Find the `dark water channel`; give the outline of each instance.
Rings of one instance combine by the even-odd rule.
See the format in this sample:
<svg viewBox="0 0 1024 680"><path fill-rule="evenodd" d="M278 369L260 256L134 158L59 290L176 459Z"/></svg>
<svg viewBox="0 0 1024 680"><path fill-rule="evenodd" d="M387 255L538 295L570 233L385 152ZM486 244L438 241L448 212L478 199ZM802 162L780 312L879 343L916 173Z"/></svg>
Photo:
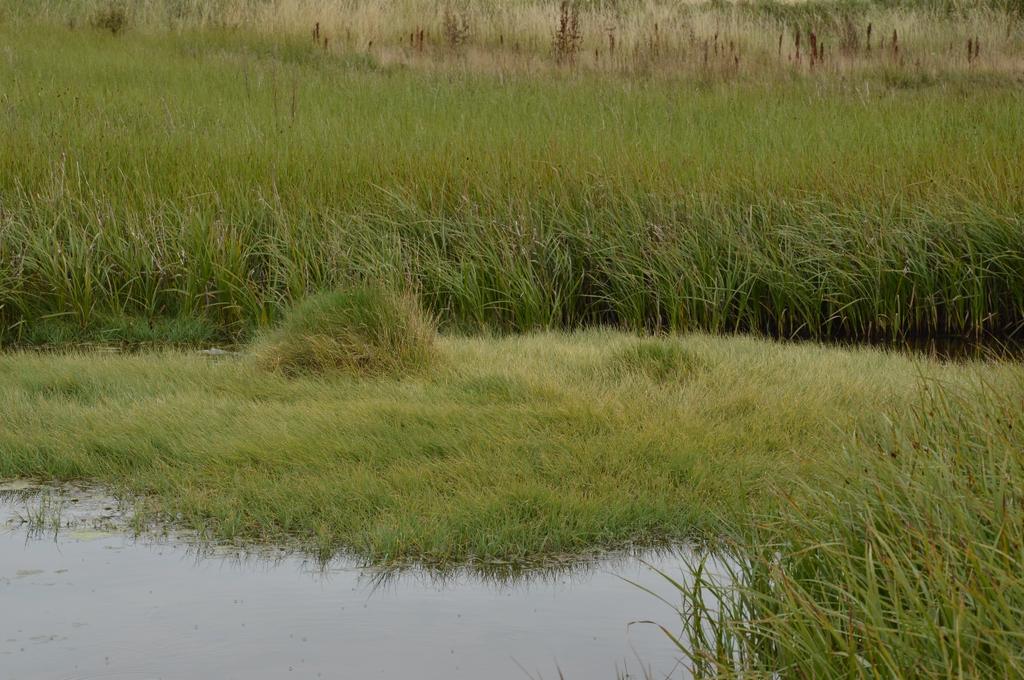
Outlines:
<svg viewBox="0 0 1024 680"><path fill-rule="evenodd" d="M123 529L123 517L115 502L87 489L53 489L41 494L20 484L0 484L0 676L3 680L201 678L547 678L686 677L669 642L654 626L626 626L632 620L651 619L673 624L673 610L623 578L636 581L674 601L669 584L635 557L618 557L575 569L505 581L464 572L444 578L421 571L384 574L341 560L324 565L296 556L241 555L222 550L202 551L183 539L134 538ZM645 557L678 579L685 563L679 553Z"/></svg>

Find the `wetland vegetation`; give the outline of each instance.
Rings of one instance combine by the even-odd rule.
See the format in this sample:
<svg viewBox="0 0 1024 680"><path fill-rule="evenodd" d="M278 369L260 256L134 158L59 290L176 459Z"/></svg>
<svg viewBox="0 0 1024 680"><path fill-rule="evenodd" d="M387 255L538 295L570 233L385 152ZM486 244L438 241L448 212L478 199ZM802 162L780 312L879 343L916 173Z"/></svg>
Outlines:
<svg viewBox="0 0 1024 680"><path fill-rule="evenodd" d="M785 337L876 339L944 335L1019 335L1024 322L1022 66L1024 23L1016 14L980 9L963 18L928 11L858 8L849 18L864 42L839 50L841 21L774 5L731 9L681 4L628 5L618 49L649 51L638 23L680 42L677 52L656 52L664 67L641 73L584 65L558 64L551 53L558 6L528 6L551 15L547 34L528 22L522 29L536 44L530 61L493 68L443 46L432 23L429 51L409 50L399 41L407 26L379 23L379 37L319 47L311 42L316 3L282 3L310 13L286 30L245 18L160 17L189 3L141 3L117 34L88 25L97 4L22 2L4 12L0 158L0 326L7 343L240 341L277 320L287 306L311 293L369 279L412 289L447 329L517 331L608 325L635 330L756 332ZM744 54L737 67L703 66L704 43L714 37ZM806 51L809 27L831 50L812 66L806 53L796 60L796 35ZM466 44L503 54L477 17ZM903 36L897 56L879 46L893 28ZM965 45L976 29L984 51L968 63ZM354 4L364 13L402 7ZM657 22L658 12L672 12L675 23Z"/></svg>
<svg viewBox="0 0 1024 680"><path fill-rule="evenodd" d="M610 549L694 542L715 546L734 573L680 582L681 651L697 676L1004 677L1024 672L1021 485L1024 370L1013 355L949 362L866 345L953 339L1013 343L1024 335L1024 10L1018 2L638 2L245 0L197 1L15 0L0 8L0 466L0 479L92 480L135 502L136 522L168 521L219 541L289 543L328 557L341 551L378 564L534 564ZM201 355L209 346L231 346L231 356Z"/></svg>

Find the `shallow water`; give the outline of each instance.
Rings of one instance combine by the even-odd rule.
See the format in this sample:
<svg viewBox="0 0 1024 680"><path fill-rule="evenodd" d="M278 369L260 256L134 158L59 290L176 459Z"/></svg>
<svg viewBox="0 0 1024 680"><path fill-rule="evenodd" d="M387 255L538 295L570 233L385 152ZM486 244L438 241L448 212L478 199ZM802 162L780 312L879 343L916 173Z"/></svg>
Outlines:
<svg viewBox="0 0 1024 680"><path fill-rule="evenodd" d="M501 582L464 572L441 580L423 571L383 574L340 560L324 566L300 557L239 556L220 551L201 555L185 540L133 538L121 529L123 517L114 502L84 488L41 495L0 485L0 676L6 680L90 678L144 679L155 678L553 678L686 677L668 640L653 625L626 626L630 621L652 618L672 625L675 615L667 605L622 579L634 580L674 601L671 586L634 557L602 562L572 571ZM682 556L668 554L649 558L658 567L679 578L683 565Z"/></svg>

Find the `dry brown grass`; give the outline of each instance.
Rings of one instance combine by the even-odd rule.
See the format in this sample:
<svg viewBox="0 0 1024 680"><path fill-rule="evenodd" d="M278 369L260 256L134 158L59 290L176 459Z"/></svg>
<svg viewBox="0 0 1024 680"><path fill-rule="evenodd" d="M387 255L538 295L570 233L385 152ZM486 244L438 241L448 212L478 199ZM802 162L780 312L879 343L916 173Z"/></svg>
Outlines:
<svg viewBox="0 0 1024 680"><path fill-rule="evenodd" d="M131 25L138 30L163 30L167 27L244 29L272 35L311 35L323 48L336 52L370 52L380 63L449 69L453 63L479 70L531 70L571 63L574 67L597 71L691 73L706 75L821 73L844 74L866 69L904 69L923 76L959 71L1019 74L1024 70L1024 22L1018 14L978 6L953 14L918 8L893 8L852 5L821 9L805 3L736 4L716 5L690 0L641 0L625 8L554 0L510 3L438 3L431 0L282 0L272 3L232 0L214 4L195 0L143 0L130 6ZM102 0L82 0L78 5L41 0L37 13L72 23L82 14L95 13Z"/></svg>

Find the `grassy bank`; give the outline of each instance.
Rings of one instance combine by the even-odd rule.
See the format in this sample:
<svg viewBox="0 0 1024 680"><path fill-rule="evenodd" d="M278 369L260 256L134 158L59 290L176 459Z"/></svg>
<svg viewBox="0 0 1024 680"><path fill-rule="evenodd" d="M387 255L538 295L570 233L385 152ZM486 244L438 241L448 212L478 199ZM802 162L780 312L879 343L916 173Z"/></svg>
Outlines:
<svg viewBox="0 0 1024 680"><path fill-rule="evenodd" d="M943 381L928 384L922 402L881 428L866 428L846 445L846 454L828 462L844 482L827 486L801 485L801 500L782 503L773 512L760 516L735 546L733 584L705 576L682 587L684 640L680 648L700 677L875 677L980 678L1017 676L1024 672L1024 646L1021 642L1024 586L1019 567L1024 556L1023 427L1024 375L1018 367L1015 386L1009 389L986 385L968 389Z"/></svg>
<svg viewBox="0 0 1024 680"><path fill-rule="evenodd" d="M92 479L141 496L143 514L168 517L220 539L295 540L325 553L348 549L376 561L530 560L599 548L736 533L751 514L778 507L780 489L796 490L800 482L830 484L841 449L853 428L876 425L886 413L904 411L918 401L921 375L959 387L976 383L980 366L931 364L870 350L849 351L700 336L643 340L620 334L590 333L570 336L547 334L505 339L443 339L435 367L413 377L289 379L258 369L250 357L217 361L181 353L130 356L9 353L0 357L0 477ZM995 365L983 369L988 382L999 389L1018 389L1011 367Z"/></svg>
<svg viewBox="0 0 1024 680"><path fill-rule="evenodd" d="M244 338L310 292L360 279L385 280L413 289L448 327L517 330L608 324L634 329L753 331L785 336L889 338L911 335L1020 334L1024 319L1024 169L1024 101L1012 67L957 62L939 70L874 56L849 69L770 62L733 72L663 71L640 74L568 66L534 70L483 68L470 59L440 55L428 69L355 46L326 50L312 46L306 31L260 28L254 22L169 24L139 16L119 34L54 14L8 11L0 29L5 47L0 75L4 134L0 139L0 324L5 342L61 343L73 340L210 342ZM914 20L933 28L906 32L902 49L911 54L915 37L975 26L926 13ZM1005 18L1000 50L1020 56L1017 20Z"/></svg>

